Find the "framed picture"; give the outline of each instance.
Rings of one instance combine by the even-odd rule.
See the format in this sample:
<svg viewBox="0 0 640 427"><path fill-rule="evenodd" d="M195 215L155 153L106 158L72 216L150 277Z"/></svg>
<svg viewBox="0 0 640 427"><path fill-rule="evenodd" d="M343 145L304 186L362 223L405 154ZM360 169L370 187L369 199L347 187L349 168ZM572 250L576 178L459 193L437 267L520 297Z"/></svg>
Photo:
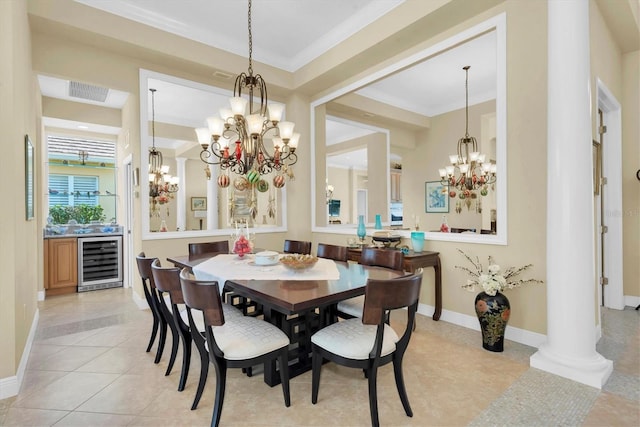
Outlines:
<svg viewBox="0 0 640 427"><path fill-rule="evenodd" d="M191 210L194 211L206 211L207 209L207 201L206 197L191 197Z"/></svg>
<svg viewBox="0 0 640 427"><path fill-rule="evenodd" d="M34 217L34 185L35 181L34 172L34 148L29 136L30 135L25 135L25 194L26 220L32 220Z"/></svg>
<svg viewBox="0 0 640 427"><path fill-rule="evenodd" d="M427 213L449 213L449 204L448 185L444 185L439 181L425 182L425 209Z"/></svg>

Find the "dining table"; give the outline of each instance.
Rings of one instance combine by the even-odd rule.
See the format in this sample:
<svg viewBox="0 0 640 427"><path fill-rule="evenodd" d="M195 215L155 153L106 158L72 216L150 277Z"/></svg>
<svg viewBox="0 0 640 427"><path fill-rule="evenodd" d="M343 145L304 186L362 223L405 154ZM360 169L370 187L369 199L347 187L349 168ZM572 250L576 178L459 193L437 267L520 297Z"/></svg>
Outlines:
<svg viewBox="0 0 640 427"><path fill-rule="evenodd" d="M223 295L240 296L260 305L262 318L283 330L290 338L289 359L289 368L290 378L311 370L311 335L336 319L334 315L337 303L346 299L363 295L368 279L386 280L401 276L401 272L379 267L366 266L352 262L342 262L319 258L317 263L307 270L301 271L288 270L282 263L267 266L255 264L253 256L247 255L241 258L234 254L207 254L196 256L185 255L168 257L168 261L179 267L190 269L198 280L218 281ZM275 361L264 364L264 382L273 387L281 382Z"/></svg>

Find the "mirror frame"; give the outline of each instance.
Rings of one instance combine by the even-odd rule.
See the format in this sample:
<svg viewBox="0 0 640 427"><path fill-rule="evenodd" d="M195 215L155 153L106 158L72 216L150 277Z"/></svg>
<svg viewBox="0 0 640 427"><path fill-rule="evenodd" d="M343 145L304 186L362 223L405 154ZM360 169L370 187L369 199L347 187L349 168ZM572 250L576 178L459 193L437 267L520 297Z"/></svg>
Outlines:
<svg viewBox="0 0 640 427"><path fill-rule="evenodd" d="M148 171L148 151L151 144L151 137L146 129L148 129L148 79L164 80L171 83L209 92L220 94L231 98L234 94L228 90L173 76L140 68L139 73L140 140L140 171ZM156 240L218 236L228 237L234 229L229 227L212 230L198 230L155 232L150 232L149 211L149 187L145 178L140 184L140 191L142 240ZM279 199L281 212L282 224L277 226L252 228L252 232L258 234L287 232L287 193L285 185L281 190ZM146 176L146 172L141 175Z"/></svg>
<svg viewBox="0 0 640 427"><path fill-rule="evenodd" d="M425 232L426 240L503 245L507 245L507 149L506 68L506 13L503 12L410 56L331 93L325 95L311 102L310 110L312 166L313 170L311 182L311 196L312 232L350 235L354 234L355 224L349 227L331 226L317 226L316 209L317 204L315 162L316 133L315 124L316 108L348 93L355 91L368 84L385 77L401 69L405 68L481 34L491 31L496 31L496 57L497 61L496 74L497 85L496 92L496 154L497 176L496 187L497 233L493 235L454 233ZM397 230L403 238L410 238L410 230Z"/></svg>

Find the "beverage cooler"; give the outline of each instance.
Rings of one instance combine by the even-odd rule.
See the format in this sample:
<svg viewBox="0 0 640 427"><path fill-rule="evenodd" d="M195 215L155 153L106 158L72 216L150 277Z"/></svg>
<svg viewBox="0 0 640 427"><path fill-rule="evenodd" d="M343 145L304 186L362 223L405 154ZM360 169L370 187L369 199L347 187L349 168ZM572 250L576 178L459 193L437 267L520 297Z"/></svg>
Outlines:
<svg viewBox="0 0 640 427"><path fill-rule="evenodd" d="M122 236L116 236L78 238L78 292L119 287L123 287L122 260Z"/></svg>

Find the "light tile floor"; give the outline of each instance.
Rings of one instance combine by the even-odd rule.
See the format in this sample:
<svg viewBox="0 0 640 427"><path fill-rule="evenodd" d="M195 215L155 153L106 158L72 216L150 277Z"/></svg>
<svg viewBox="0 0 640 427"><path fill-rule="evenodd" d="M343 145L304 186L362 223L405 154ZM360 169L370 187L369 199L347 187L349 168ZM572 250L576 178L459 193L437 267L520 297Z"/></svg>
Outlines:
<svg viewBox="0 0 640 427"><path fill-rule="evenodd" d="M414 413L413 419L406 417L396 391L391 366L381 368L378 386L381 424L397 426L636 426L640 425L640 313L629 307L622 311L603 309L603 337L596 348L603 356L614 361L614 372L603 389L599 390L531 368L527 362L536 349L508 341L502 354L482 350L478 332L421 316L405 358L406 386ZM150 334L151 316L148 310L139 311L131 300L131 289L111 289L49 298L40 304L40 321L21 391L18 396L0 401L0 425L13 426L206 426L210 423L215 381L214 369L210 369L208 384L198 409L190 410L199 371L199 360L194 353L187 388L182 392L177 391L180 356L170 376L164 376L169 355L168 344L161 362L154 365L155 346L149 354L144 351ZM284 407L281 387L269 388L259 374L247 378L238 370L230 370L221 426L370 426L366 381L359 371L327 364L323 368L318 404L310 403L311 376L309 372L291 380L292 403L290 408Z"/></svg>

